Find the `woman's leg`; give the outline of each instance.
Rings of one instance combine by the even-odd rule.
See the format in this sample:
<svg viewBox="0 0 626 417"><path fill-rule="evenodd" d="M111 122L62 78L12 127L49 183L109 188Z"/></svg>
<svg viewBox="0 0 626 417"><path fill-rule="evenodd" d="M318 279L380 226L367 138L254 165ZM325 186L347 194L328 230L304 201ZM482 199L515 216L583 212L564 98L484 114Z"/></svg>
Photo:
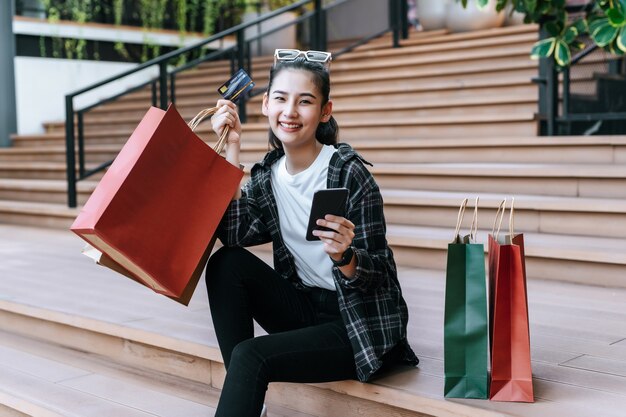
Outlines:
<svg viewBox="0 0 626 417"><path fill-rule="evenodd" d="M269 382L325 382L356 378L356 373L353 354L343 321L339 319L334 321L290 331L262 336L239 343L234 349L215 417L258 417L261 409Z"/></svg>
<svg viewBox="0 0 626 417"><path fill-rule="evenodd" d="M221 248L209 260L206 272L207 287L211 312L215 330L226 368L229 368L232 350L242 341L254 338L253 319L257 321L268 333L272 333L300 328L315 323L315 311L307 295L282 278L271 267L248 251L242 248Z"/></svg>

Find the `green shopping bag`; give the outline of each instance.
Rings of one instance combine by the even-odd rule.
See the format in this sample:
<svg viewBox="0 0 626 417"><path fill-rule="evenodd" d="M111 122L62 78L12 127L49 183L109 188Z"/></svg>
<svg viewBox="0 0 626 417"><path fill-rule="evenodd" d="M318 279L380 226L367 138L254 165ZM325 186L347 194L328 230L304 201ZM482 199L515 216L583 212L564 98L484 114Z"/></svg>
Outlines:
<svg viewBox="0 0 626 417"><path fill-rule="evenodd" d="M461 237L459 233L468 199L463 201L459 211L454 240L448 247L446 278L444 325L444 395L448 398L474 398L487 399L489 394L488 385L488 327L485 261L483 244L476 243L478 197L477 199L469 235Z"/></svg>

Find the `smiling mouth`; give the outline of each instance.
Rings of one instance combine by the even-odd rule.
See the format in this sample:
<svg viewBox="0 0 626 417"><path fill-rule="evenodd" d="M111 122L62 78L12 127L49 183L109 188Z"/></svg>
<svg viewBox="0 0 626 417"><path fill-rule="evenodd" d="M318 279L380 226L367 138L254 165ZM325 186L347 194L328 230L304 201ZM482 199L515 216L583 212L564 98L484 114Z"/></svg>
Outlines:
<svg viewBox="0 0 626 417"><path fill-rule="evenodd" d="M302 127L302 125L300 124L291 123L281 122L279 120L279 125L284 128L287 129L297 129Z"/></svg>

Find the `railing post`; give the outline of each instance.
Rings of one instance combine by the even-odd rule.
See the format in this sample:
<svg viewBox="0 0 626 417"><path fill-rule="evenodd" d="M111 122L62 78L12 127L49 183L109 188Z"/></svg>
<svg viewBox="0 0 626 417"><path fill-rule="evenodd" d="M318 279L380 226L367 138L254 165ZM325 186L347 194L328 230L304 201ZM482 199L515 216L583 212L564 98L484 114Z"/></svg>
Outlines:
<svg viewBox="0 0 626 417"><path fill-rule="evenodd" d="M72 96L66 96L66 121L65 125L66 133L66 166L68 190L68 206L74 209L77 205L76 169L75 152L74 121L73 98Z"/></svg>
<svg viewBox="0 0 626 417"><path fill-rule="evenodd" d="M323 7L320 11L320 18L319 41L319 50L326 51L327 49L327 11Z"/></svg>
<svg viewBox="0 0 626 417"><path fill-rule="evenodd" d="M558 74L556 70L554 59L553 57L546 58L548 62L547 77L547 89L546 93L547 111L547 136L556 136L556 129L558 113Z"/></svg>
<svg viewBox="0 0 626 417"><path fill-rule="evenodd" d="M568 120L569 113L570 91L570 67L566 67L563 71L562 96L562 116L565 120L564 121L565 132L564 133L568 135L571 134L571 124Z"/></svg>
<svg viewBox="0 0 626 417"><path fill-rule="evenodd" d="M321 41L321 37L322 25L321 23L323 6L322 4L322 0L314 0L314 16L312 20L311 41L311 49L318 50L324 50L324 48L320 41Z"/></svg>
<svg viewBox="0 0 626 417"><path fill-rule="evenodd" d="M152 105L152 106L156 107L157 105L157 84L156 80L151 83Z"/></svg>
<svg viewBox="0 0 626 417"><path fill-rule="evenodd" d="M170 74L170 99L171 103L175 104L176 98L175 82L176 74L175 72L174 72Z"/></svg>
<svg viewBox="0 0 626 417"><path fill-rule="evenodd" d="M245 34L243 30L239 30L237 33L237 63L239 68L245 68L246 46L245 38ZM239 115L241 123L245 123L247 119L246 108L246 101L243 97L239 102Z"/></svg>
<svg viewBox="0 0 626 417"><path fill-rule="evenodd" d="M400 17L401 33L402 39L407 39L409 35L408 9L408 4L407 0L401 0L400 7Z"/></svg>
<svg viewBox="0 0 626 417"><path fill-rule="evenodd" d="M78 142L78 149L79 171L79 179L85 175L85 162L84 139L84 119L82 110L77 112L77 120Z"/></svg>
<svg viewBox="0 0 626 417"><path fill-rule="evenodd" d="M395 48L399 47L399 42L400 38L398 18L399 13L398 8L399 8L399 4L397 0L388 0L389 20L389 26L392 32L393 38L393 47Z"/></svg>
<svg viewBox="0 0 626 417"><path fill-rule="evenodd" d="M168 104L167 71L167 63L162 61L159 65L159 76L160 98L160 108L166 111Z"/></svg>

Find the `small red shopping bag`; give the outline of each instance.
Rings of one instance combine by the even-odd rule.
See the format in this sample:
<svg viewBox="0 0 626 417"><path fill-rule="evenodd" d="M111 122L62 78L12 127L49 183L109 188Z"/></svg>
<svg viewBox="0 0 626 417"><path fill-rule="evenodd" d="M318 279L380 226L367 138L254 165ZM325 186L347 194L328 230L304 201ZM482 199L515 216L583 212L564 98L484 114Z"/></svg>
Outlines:
<svg viewBox="0 0 626 417"><path fill-rule="evenodd" d="M534 402L530 349L530 341L524 247L523 234L514 234L514 201L512 200L510 209L509 234L499 239L500 225L496 230L494 222L494 230L489 237L489 274L490 288L491 378L489 399L498 401ZM505 208L506 202L502 202L496 216L496 222L501 223Z"/></svg>

